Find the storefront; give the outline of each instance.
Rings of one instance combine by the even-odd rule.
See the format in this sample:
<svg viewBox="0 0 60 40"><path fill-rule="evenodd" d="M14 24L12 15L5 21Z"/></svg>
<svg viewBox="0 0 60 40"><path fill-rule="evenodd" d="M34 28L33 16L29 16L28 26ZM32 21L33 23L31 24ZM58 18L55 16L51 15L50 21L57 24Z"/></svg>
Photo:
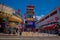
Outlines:
<svg viewBox="0 0 60 40"><path fill-rule="evenodd" d="M36 24L38 24L41 30L41 26L42 28L42 30L50 32L51 31L56 31L56 29L59 30L57 29L59 28L55 28L59 25L60 21L60 7L57 8L52 11L47 15L43 17L43 18L36 22ZM57 24L57 25L56 26L56 24Z"/></svg>
<svg viewBox="0 0 60 40"><path fill-rule="evenodd" d="M4 28L2 30L5 32L7 32L7 30L9 27L13 27L16 28L17 26L16 27L16 22L19 23L23 22L21 21L23 20L15 15L12 15L16 13L15 12L17 11L12 8L8 6L1 4L0 5L0 23L1 27L0 28ZM2 7L3 7L3 8L2 9ZM1 30L0 29L0 31L1 31Z"/></svg>

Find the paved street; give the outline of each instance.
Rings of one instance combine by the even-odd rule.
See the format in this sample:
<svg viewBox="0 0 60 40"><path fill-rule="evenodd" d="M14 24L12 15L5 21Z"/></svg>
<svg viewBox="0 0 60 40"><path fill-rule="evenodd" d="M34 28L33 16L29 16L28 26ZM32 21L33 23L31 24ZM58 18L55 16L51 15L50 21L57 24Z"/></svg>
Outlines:
<svg viewBox="0 0 60 40"><path fill-rule="evenodd" d="M46 36L21 36L15 35L11 35L3 34L5 35L1 34L0 35L0 40L60 40L60 36L48 36L50 35ZM41 33L40 35L42 35ZM46 34L45 33L45 35L46 35Z"/></svg>
<svg viewBox="0 0 60 40"><path fill-rule="evenodd" d="M8 37L5 36L5 38L1 37L3 38L0 38L0 40L60 40L60 37L58 36L54 36L56 37L52 36L54 37L28 37L18 36L14 36L10 37L12 36Z"/></svg>

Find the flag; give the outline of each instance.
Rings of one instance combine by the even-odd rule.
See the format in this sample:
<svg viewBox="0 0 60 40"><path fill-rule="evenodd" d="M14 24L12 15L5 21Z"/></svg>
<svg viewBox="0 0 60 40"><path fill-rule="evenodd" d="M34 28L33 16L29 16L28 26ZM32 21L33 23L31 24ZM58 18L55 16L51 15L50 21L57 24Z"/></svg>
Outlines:
<svg viewBox="0 0 60 40"><path fill-rule="evenodd" d="M20 9L18 9L18 13L20 16Z"/></svg>
<svg viewBox="0 0 60 40"><path fill-rule="evenodd" d="M24 14L24 19L26 19L26 14Z"/></svg>

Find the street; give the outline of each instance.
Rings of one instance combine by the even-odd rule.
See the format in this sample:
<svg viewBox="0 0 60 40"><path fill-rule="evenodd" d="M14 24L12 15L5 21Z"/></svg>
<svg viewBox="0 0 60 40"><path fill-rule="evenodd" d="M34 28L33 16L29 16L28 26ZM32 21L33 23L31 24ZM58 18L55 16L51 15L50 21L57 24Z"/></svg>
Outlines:
<svg viewBox="0 0 60 40"><path fill-rule="evenodd" d="M8 37L3 38L3 35L1 39L0 37L0 40L60 40L60 37L59 36L53 37L55 36L51 37L25 37L21 36L17 37L19 36L11 37L12 38Z"/></svg>
<svg viewBox="0 0 60 40"><path fill-rule="evenodd" d="M11 35L7 35L3 34L5 35L0 34L0 40L60 40L60 36L49 36L51 35L47 36L23 36ZM41 33L40 35L42 35Z"/></svg>

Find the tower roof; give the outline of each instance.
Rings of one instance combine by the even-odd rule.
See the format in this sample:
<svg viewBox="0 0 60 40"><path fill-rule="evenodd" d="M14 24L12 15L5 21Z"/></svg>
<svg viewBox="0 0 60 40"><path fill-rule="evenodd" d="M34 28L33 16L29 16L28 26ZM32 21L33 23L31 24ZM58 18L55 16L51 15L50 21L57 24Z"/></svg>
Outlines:
<svg viewBox="0 0 60 40"><path fill-rule="evenodd" d="M33 5L29 5L28 4L27 9L34 9L34 6Z"/></svg>

